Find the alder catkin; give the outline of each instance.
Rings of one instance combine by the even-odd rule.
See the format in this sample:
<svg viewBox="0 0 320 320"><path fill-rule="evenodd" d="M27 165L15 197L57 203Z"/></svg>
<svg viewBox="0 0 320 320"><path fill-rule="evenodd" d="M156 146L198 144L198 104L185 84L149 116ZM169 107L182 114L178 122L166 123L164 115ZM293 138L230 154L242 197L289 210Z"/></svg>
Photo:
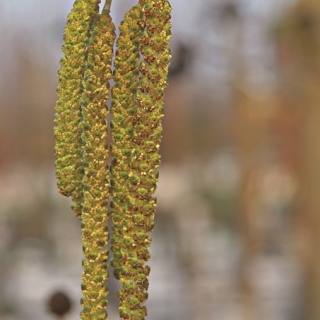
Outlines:
<svg viewBox="0 0 320 320"><path fill-rule="evenodd" d="M64 42L62 49L64 56L60 61L61 67L58 72L59 82L57 90L58 100L56 104L55 125L54 131L55 141L55 152L57 159L55 163L58 188L60 193L66 196L72 196L73 200L79 202L82 196L78 194L81 189L82 177L83 171L81 157L81 130L79 126L81 118L81 107L82 81L87 59L87 46L93 21L98 12L99 0L76 0L70 13L68 16L64 34ZM75 209L77 215L81 216L81 208Z"/></svg>
<svg viewBox="0 0 320 320"><path fill-rule="evenodd" d="M120 33L117 42L116 58L114 64L115 68L114 75L115 84L112 91L112 103L111 112L113 117L112 124L112 136L113 140L112 151L112 166L111 170L112 178L112 194L113 198L111 215L113 224L113 228L111 248L113 254L112 265L115 277L121 282L121 288L118 293L119 301L119 307L120 317L124 319L141 319L137 316L140 311L136 308L136 301L133 290L135 280L132 268L132 262L138 261L136 251L134 238L133 219L134 211L132 208L134 199L131 194L131 185L130 181L134 181L135 177L132 173L132 162L135 161L135 151L132 144L134 132L134 126L133 121L137 106L138 70L140 57L139 46L141 35L141 7L138 5L132 8L125 16L119 28ZM128 286L129 282L133 285Z"/></svg>
<svg viewBox="0 0 320 320"><path fill-rule="evenodd" d="M168 1L147 1L140 1L138 5L127 14L120 28L117 56L115 64L115 77L116 85L113 91L113 145L112 152L113 162L112 175L113 185L112 190L113 200L112 211L113 229L112 250L114 255L112 263L115 275L120 282L122 286L118 294L120 317L124 319L142 320L147 314L147 310L144 304L148 297L148 277L150 270L149 266L145 265L150 258L149 248L151 241L149 234L153 230L156 201L153 196L158 178L158 168L160 161L159 149L162 131L161 120L163 116L163 100L164 90L167 85L167 77L170 55L169 42L171 34L170 14L171 8ZM138 69L135 67L140 60Z"/></svg>
<svg viewBox="0 0 320 320"><path fill-rule="evenodd" d="M107 164L108 152L106 140L107 136L107 102L110 90L109 81L112 77L111 68L113 53L113 45L115 38L115 28L110 16L108 9L104 9L101 14L95 19L88 46L88 56L83 81L82 108L82 121L80 125L81 131L84 174L82 182L83 187L82 220L81 224L82 230L83 252L83 270L82 281L83 291L81 320L103 319L107 317L106 309L108 292L105 284L108 278L107 264L108 258L108 252L106 248L108 241L108 207L110 177Z"/></svg>
<svg viewBox="0 0 320 320"><path fill-rule="evenodd" d="M115 29L110 16L111 0L106 0L104 10L99 14L99 0L76 0L67 21L64 38L65 42L62 49L64 54L59 72L58 99L56 106L54 135L55 133L56 174L60 193L71 197L74 203L73 209L81 220L83 248L82 305L81 320L100 320L107 318L107 305L108 253L107 248L109 232L108 225L108 205L111 197L110 210L113 227L112 231L111 250L113 254L112 266L116 277L122 285L118 293L120 319L143 320L147 315L146 303L148 292L150 267L146 265L150 258L149 248L151 244L151 238L149 234L153 229L156 200L153 196L158 178L158 169L160 162L160 155L159 151L162 134L161 120L163 116L164 90L167 85L167 76L170 57L169 41L171 36L171 8L168 0L142 0L126 14L120 26L113 75L112 71L113 48L115 40ZM109 153L107 143L108 128L107 121L108 110L107 103L110 92L109 82L112 78L116 82L112 90L112 102L111 107L112 121L110 125L112 140ZM110 159L112 164L110 170L107 164Z"/></svg>

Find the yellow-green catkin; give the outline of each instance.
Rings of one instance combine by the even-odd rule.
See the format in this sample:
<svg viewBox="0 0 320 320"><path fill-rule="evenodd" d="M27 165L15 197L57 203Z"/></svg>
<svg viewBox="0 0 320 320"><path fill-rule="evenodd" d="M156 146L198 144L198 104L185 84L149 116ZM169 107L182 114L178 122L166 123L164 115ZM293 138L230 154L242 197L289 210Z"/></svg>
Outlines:
<svg viewBox="0 0 320 320"><path fill-rule="evenodd" d="M54 132L55 136L56 174L60 193L66 196L71 196L76 203L75 210L79 217L81 213L81 208L79 204L82 200L81 186L83 171L81 159L81 130L79 126L81 118L81 106L82 80L85 68L87 56L87 46L91 27L94 19L98 12L98 7L100 0L76 0L68 17L65 29L64 38L64 43L62 49L64 56L60 61L61 67L58 73L59 81L57 90L58 96L58 100L56 104L55 125Z"/></svg>
<svg viewBox="0 0 320 320"><path fill-rule="evenodd" d="M148 234L152 231L154 224L154 216L156 205L156 200L153 196L158 178L158 169L160 162L160 144L162 136L162 129L161 120L163 116L164 90L167 85L167 78L170 56L169 42L171 35L171 6L167 0L160 0L156 1L146 0L141 2L143 14L142 22L144 30L140 42L140 51L143 57L139 67L138 89L137 96L138 107L134 120L134 130L133 147L136 151L131 166L133 173L138 177L139 183L132 186L131 192L135 198L135 202L133 218L133 227L138 263L133 269L134 273L134 281L137 286L137 294L131 297L137 299L136 308L141 310L148 295L148 281L146 277L151 269L145 264L150 258L149 247L152 241ZM142 315L136 318L131 316L131 319L144 319Z"/></svg>
<svg viewBox="0 0 320 320"><path fill-rule="evenodd" d="M115 277L120 281L121 285L118 295L119 299L120 317L128 320L129 314L136 319L141 319L141 310L136 307L136 303L131 303L135 298L135 293L132 292L132 288L128 288L128 284L134 286L134 282L132 269L136 267L138 260L135 247L133 221L132 200L134 200L130 193L131 183L138 183L137 178L131 170L132 158L135 152L132 146L134 126L133 125L133 120L137 107L138 71L140 56L139 47L141 36L141 5L136 5L125 16L119 28L120 33L117 42L117 47L114 76L115 84L112 91L113 97L111 112L113 117L112 124L112 136L113 140L112 151L112 194L113 198L111 215L113 224L113 230L111 248L113 255L112 265ZM146 312L143 309L142 318ZM127 310L129 305L130 313Z"/></svg>
<svg viewBox="0 0 320 320"><path fill-rule="evenodd" d="M148 278L150 267L144 264L150 259L149 248L151 241L149 234L153 230L156 201L153 197L158 177L158 169L160 161L159 147L162 133L161 120L163 116L164 90L167 85L167 75L170 57L169 41L171 34L170 14L171 8L168 1L152 1L146 0L139 2L140 15L139 22L131 23L131 28L125 28L125 34L134 27L139 29L136 31L137 36L131 39L139 39L139 51L133 44L128 42L119 53L126 52L128 55L128 47L133 48L135 54L140 51L142 55L142 60L139 65L137 78L135 67L132 74L125 73L120 76L116 65L116 73L122 91L117 91L119 99L115 102L122 105L124 109L119 115L118 122L120 127L114 137L114 148L119 140L121 147L113 155L114 167L112 171L113 179L118 173L120 183L114 178L113 197L114 197L112 214L114 226L114 232L112 249L114 254L112 265L116 276L122 285L118 295L120 302L119 310L121 319L142 320L147 314L147 310L144 305L148 296ZM131 126L128 122L123 128L121 124L125 121L132 121ZM124 69L128 66L123 63ZM128 56L125 61L129 61Z"/></svg>
<svg viewBox="0 0 320 320"><path fill-rule="evenodd" d="M107 319L106 307L108 291L106 285L108 274L107 270L108 254L106 247L108 240L108 207L110 177L107 163L108 153L106 141L107 133L107 127L106 118L108 111L106 103L109 95L109 81L112 77L111 68L113 53L113 45L115 38L115 28L110 16L109 8L107 6L95 20L88 47L88 53L87 66L84 75L82 101L82 121L80 126L82 130L82 144L84 173L83 183L82 223L81 221L83 246L83 266L82 287L83 297L81 303L83 308L80 319L87 320Z"/></svg>
<svg viewBox="0 0 320 320"><path fill-rule="evenodd" d="M112 136L111 154L112 164L110 171L108 167L107 126L106 118L108 113L106 102L109 96L109 81L112 77L111 70L115 37L115 29L110 17L110 8L111 0L107 0L102 13L98 13L100 0L76 0L66 25L63 50L65 55L61 62L55 120L56 164L59 191L64 195L71 196L75 204L73 208L81 220L83 247L82 305L81 320L106 319L108 266L108 201L112 195L111 212L113 227L111 246L113 254L112 264L115 276L122 285L118 293L120 319L143 320L147 316L146 301L148 297L148 277L151 269L146 264L150 258L149 247L151 243L150 233L153 229L156 200L153 196L158 178L158 169L160 162L159 148L162 135L161 120L163 116L164 90L167 85L167 75L170 57L169 42L171 35L171 25L170 20L171 8L168 0L142 0L127 13L119 28L120 34L118 39L113 78L115 82L112 92L113 96L111 110L113 119L111 124Z"/></svg>

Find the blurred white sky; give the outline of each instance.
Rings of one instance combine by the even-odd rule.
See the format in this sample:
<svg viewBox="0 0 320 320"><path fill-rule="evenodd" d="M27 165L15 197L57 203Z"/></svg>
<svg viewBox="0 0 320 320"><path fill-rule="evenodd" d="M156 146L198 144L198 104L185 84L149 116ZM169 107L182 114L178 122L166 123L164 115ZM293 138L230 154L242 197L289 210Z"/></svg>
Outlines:
<svg viewBox="0 0 320 320"><path fill-rule="evenodd" d="M52 63L53 71L59 67L59 59L62 54L61 50L63 31L66 19L74 0L16 0L12 1L0 0L0 34L3 45L0 46L0 70L3 70L0 82L5 78L9 67L14 71L14 67L11 62L19 53L19 46L28 50L35 59L43 59L45 55ZM211 53L208 59L213 60L212 51L208 44L215 38L219 38L219 34L201 29L205 27L203 20L210 22L211 14L213 14L217 3L225 3L231 0L170 0L173 9L172 13L173 35L171 45L173 49L178 42L197 47L206 45L205 52ZM240 9L248 15L258 18L260 27L267 26L270 21L278 16L289 4L289 6L298 0L233 0L240 4ZM138 0L113 0L112 7L112 14L115 24L119 24L124 15ZM252 43L256 43L262 36L258 35L253 37Z"/></svg>
<svg viewBox="0 0 320 320"><path fill-rule="evenodd" d="M19 66L11 61L19 61L21 48L28 51L31 58L44 61L55 73L59 66L59 59L62 55L61 49L64 25L68 14L75 0L0 0L0 35L2 42L0 46L0 71L0 84L4 89L0 92L3 96L6 90L5 86L8 76L12 77L15 71ZM174 51L177 41L194 47L205 53L207 57L197 56L197 63L196 68L203 66L203 72L209 71L210 78L214 74L219 77L219 68L224 67L217 55L216 50L222 40L226 40L217 29L207 30L214 18L215 7L216 3L225 3L232 0L170 0L173 9L172 14L173 34L171 46ZM266 49L271 50L269 45L261 45L260 42L265 38L263 34L270 24L270 20L276 19L283 10L298 0L233 0L239 3L242 12L255 18L258 24L249 26L248 34L251 38L246 41L251 51L261 47L265 53ZM123 16L138 0L112 0L112 14L115 25L119 24ZM219 65L218 69L211 64ZM233 34L235 29L230 28Z"/></svg>
<svg viewBox="0 0 320 320"><path fill-rule="evenodd" d="M24 32L30 32L37 34L45 32L44 27L65 19L71 8L74 0L20 0L10 1L0 0L0 23L2 28L3 26L21 30ZM230 0L171 0L173 21L174 34L183 35L189 34L194 28L200 18L204 8L219 2L224 2ZM281 9L297 1L295 0L235 0L247 11L259 16L273 16L282 11ZM137 2L137 0L113 0L112 11L116 25L120 22L122 16L129 8Z"/></svg>

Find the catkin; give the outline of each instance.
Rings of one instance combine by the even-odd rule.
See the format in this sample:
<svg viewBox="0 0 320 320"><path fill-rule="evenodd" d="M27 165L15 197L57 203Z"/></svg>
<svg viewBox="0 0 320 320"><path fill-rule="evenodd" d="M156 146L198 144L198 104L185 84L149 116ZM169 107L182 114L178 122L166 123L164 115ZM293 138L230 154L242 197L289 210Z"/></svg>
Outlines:
<svg viewBox="0 0 320 320"><path fill-rule="evenodd" d="M137 100L138 108L133 120L134 126L133 148L135 152L134 160L131 164L132 173L137 177L139 184L132 184L131 192L134 198L133 215L132 219L137 261L132 266L135 289L135 294L130 296L131 306L140 311L138 317L133 316L128 319L143 319L144 304L148 296L148 289L149 283L147 277L150 271L149 266L145 265L150 258L149 247L151 243L151 238L148 234L153 230L156 200L153 196L158 178L158 169L160 162L160 155L159 151L162 134L161 120L163 116L164 90L167 85L167 77L170 55L169 42L171 34L171 27L170 18L171 8L169 2L165 0L154 1L146 0L141 2L143 14L142 21L144 31L140 43L140 51L143 57L139 67Z"/></svg>
<svg viewBox="0 0 320 320"><path fill-rule="evenodd" d="M60 193L66 196L71 196L76 205L74 209L77 215L81 216L81 207L78 206L82 199L81 188L83 171L81 157L81 130L79 126L81 118L81 106L82 80L85 68L87 57L87 46L91 27L94 19L98 11L98 7L100 0L76 0L68 17L64 34L64 43L62 49L64 56L60 61L61 67L58 72L59 82L57 90L58 100L56 104L55 125L54 131L55 141L55 152L57 159L55 163L58 188Z"/></svg>
<svg viewBox="0 0 320 320"><path fill-rule="evenodd" d="M115 84L113 88L113 98L111 112L113 117L112 126L112 136L113 140L112 151L112 194L113 198L111 215L113 224L113 230L111 248L113 255L112 265L115 277L120 281L121 285L118 295L120 301L119 303L120 317L124 319L133 318L140 319L141 310L136 309L136 302L131 287L134 285L134 281L132 269L138 260L135 247L132 204L134 199L131 194L131 182L139 183L133 174L131 168L132 161L134 161L135 151L132 146L134 132L133 119L136 112L137 104L138 76L139 72L138 69L140 57L139 48L139 41L141 37L141 6L137 5L130 10L125 16L119 28L120 33L117 43L117 47L114 76ZM132 286L127 288L131 282Z"/></svg>
<svg viewBox="0 0 320 320"><path fill-rule="evenodd" d="M80 125L81 131L84 174L83 178L82 228L83 252L84 257L83 262L82 291L83 291L81 320L103 319L107 317L106 311L107 297L108 292L105 284L108 278L107 266L108 254L106 247L108 240L108 214L107 210L109 195L109 188L110 178L107 164L108 152L106 143L107 131L106 117L108 112L106 103L109 95L109 81L112 77L111 68L113 53L113 45L115 38L115 28L111 20L108 9L104 9L100 15L95 20L88 47L87 67L84 75L82 101L82 121Z"/></svg>
<svg viewBox="0 0 320 320"><path fill-rule="evenodd" d="M171 34L170 14L171 8L168 1L140 1L138 6L134 10L141 10L139 17L132 15L133 11L126 15L118 43L119 64L115 64L115 79L118 83L113 93L114 107L119 105L119 112L113 113L115 123L112 127L114 143L113 148L113 203L112 215L114 225L113 230L112 249L114 256L112 264L115 275L119 280L122 286L118 294L120 302L119 309L121 319L139 320L144 319L148 312L144 304L148 297L148 277L150 270L149 266L145 265L150 258L149 248L151 241L149 234L153 230L156 201L153 196L158 178L158 168L160 161L159 147L162 133L161 120L163 116L163 98L164 90L167 85L167 75L170 57L169 42ZM141 53L142 57L137 73L136 68L137 58ZM133 68L127 71L128 66ZM130 62L132 58L134 63Z"/></svg>
<svg viewBox="0 0 320 320"><path fill-rule="evenodd" d="M113 76L111 72L115 34L115 28L110 17L111 0L107 0L101 14L98 13L100 0L76 0L68 19L65 30L63 50L64 56L61 60L61 67L59 71L58 100L56 104L55 129L56 174L60 193L71 197L74 202L73 209L81 220L83 248L82 305L81 320L107 319L106 307L108 291L105 284L108 278L108 252L106 248L108 241L108 204L111 197L111 217L113 225L112 231L111 250L113 254L112 266L116 277L122 286L118 293L119 303L120 319L143 320L147 315L146 303L148 292L150 267L146 265L150 257L149 249L151 242L150 233L153 229L156 200L153 196L158 178L158 169L160 162L159 148L162 136L161 120L163 116L164 90L167 85L167 76L170 57L169 41L171 36L171 8L168 0L142 0L127 13L119 28L120 34L118 39ZM112 90L111 121L112 143L110 147L112 164L110 170L107 164L109 155L107 143L107 118L108 111L106 103L109 97L109 81L112 77L116 81Z"/></svg>

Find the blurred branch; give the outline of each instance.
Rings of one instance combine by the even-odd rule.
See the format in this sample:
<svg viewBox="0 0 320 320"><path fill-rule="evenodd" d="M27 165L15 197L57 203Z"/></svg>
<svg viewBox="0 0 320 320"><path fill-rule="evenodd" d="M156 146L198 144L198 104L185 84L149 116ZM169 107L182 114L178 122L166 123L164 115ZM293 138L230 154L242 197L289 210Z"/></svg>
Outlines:
<svg viewBox="0 0 320 320"><path fill-rule="evenodd" d="M112 2L112 0L106 0L106 2L105 2L103 10L110 10Z"/></svg>

